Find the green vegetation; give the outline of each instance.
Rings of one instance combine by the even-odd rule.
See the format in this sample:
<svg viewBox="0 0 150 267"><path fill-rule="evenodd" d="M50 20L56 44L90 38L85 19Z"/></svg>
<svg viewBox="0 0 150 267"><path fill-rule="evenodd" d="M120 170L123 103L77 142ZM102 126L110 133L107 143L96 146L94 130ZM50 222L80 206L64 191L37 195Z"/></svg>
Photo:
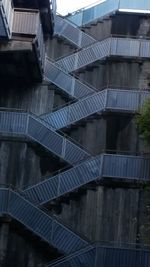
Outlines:
<svg viewBox="0 0 150 267"><path fill-rule="evenodd" d="M139 115L136 116L136 122L139 134L140 134L142 138L146 141L149 146L150 144L150 99L147 99L142 107L139 112ZM146 201L145 206L145 217L143 221L143 225L141 225L140 230L140 239L145 241L143 242L150 245L150 238L149 240L150 232L150 186L146 186L145 188L144 186L145 193L145 197Z"/></svg>
<svg viewBox="0 0 150 267"><path fill-rule="evenodd" d="M150 99L146 100L143 106L140 111L140 114L137 116L136 121L138 129L139 132L145 141L150 145Z"/></svg>

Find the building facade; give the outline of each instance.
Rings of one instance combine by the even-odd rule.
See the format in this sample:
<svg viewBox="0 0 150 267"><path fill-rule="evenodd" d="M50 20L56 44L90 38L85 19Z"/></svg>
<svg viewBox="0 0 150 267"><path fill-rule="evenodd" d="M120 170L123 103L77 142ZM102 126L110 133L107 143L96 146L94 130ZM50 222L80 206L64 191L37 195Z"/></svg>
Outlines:
<svg viewBox="0 0 150 267"><path fill-rule="evenodd" d="M146 267L150 266L149 210L150 196L148 191L150 179L150 154L149 149L139 135L136 128L135 117L146 99L150 97L150 42L149 38L150 30L150 4L142 1L107 0L91 8L79 11L64 18L55 14L55 2L46 1L3 0L1 4L0 31L1 35L0 46L0 75L1 79L0 100L0 174L1 180L0 197L1 201L0 208L1 215L0 226L0 266L26 267L37 266L87 266L120 267L133 266Z"/></svg>

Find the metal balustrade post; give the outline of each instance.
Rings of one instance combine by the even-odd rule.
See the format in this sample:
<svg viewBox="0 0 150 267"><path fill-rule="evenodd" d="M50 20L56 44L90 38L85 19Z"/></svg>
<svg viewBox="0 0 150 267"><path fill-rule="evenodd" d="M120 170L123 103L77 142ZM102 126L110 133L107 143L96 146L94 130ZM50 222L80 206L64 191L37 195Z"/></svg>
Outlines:
<svg viewBox="0 0 150 267"><path fill-rule="evenodd" d="M29 116L30 116L28 112L27 116L26 125L26 133L25 131L26 136L28 136L28 132L29 122Z"/></svg>
<svg viewBox="0 0 150 267"><path fill-rule="evenodd" d="M140 58L141 52L141 47L142 43L141 45L141 40L139 40L139 53L138 57Z"/></svg>
<svg viewBox="0 0 150 267"><path fill-rule="evenodd" d="M100 175L99 180L102 179L103 175L103 169L104 163L105 157L104 159L105 155L103 153L101 156L101 160L100 171Z"/></svg>
<svg viewBox="0 0 150 267"><path fill-rule="evenodd" d="M120 7L121 0L116 0L114 1L118 1L118 9L119 11Z"/></svg>
<svg viewBox="0 0 150 267"><path fill-rule="evenodd" d="M67 141L65 137L64 136L62 144L62 148L61 157L64 158L65 158L66 154L66 141Z"/></svg>
<svg viewBox="0 0 150 267"><path fill-rule="evenodd" d="M59 197L60 193L60 185L61 173L58 175L58 181L57 192L57 196L55 197Z"/></svg>
<svg viewBox="0 0 150 267"><path fill-rule="evenodd" d="M106 89L105 92L105 100L104 105L104 109L105 111L107 107L108 97L108 93L109 89Z"/></svg>
<svg viewBox="0 0 150 267"><path fill-rule="evenodd" d="M9 215L9 211L10 197L11 192L10 189L11 191L11 186L9 184L8 190L7 188L8 192L7 203L7 212Z"/></svg>
<svg viewBox="0 0 150 267"><path fill-rule="evenodd" d="M140 91L138 95L138 109L140 112L141 104L141 96L142 92Z"/></svg>
<svg viewBox="0 0 150 267"><path fill-rule="evenodd" d="M68 108L67 121L67 125L71 124L70 123L71 117L70 118L71 112L71 106L70 105L66 108Z"/></svg>
<svg viewBox="0 0 150 267"><path fill-rule="evenodd" d="M97 263L99 262L97 262L98 258L98 246L96 246L95 249L95 262L94 267L98 267Z"/></svg>
<svg viewBox="0 0 150 267"><path fill-rule="evenodd" d="M72 77L71 88L71 96L75 97L74 96L75 92L75 83L76 81L74 77Z"/></svg>
<svg viewBox="0 0 150 267"><path fill-rule="evenodd" d="M51 224L51 235L50 239L52 244L53 244L53 238L54 232L53 234L54 228L54 219Z"/></svg>

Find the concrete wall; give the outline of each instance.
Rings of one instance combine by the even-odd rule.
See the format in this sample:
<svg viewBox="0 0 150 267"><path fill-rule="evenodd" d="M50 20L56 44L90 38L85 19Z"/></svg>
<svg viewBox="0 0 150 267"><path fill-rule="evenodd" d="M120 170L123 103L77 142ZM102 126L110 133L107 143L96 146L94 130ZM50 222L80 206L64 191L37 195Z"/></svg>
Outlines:
<svg viewBox="0 0 150 267"><path fill-rule="evenodd" d="M120 243L126 243L146 242L150 243L150 239L146 238L146 231L149 232L149 229L146 230L146 223L148 223L148 219L147 216L148 212L146 207L147 203L147 198L146 191L137 189L127 188L121 188L114 185L109 187L97 186L96 190L87 190L87 194L79 196L78 200L71 200L69 204L63 204L62 212L60 216L62 220L71 225L74 230L80 233L85 235L89 240L93 241L99 241L104 242L112 241Z"/></svg>
<svg viewBox="0 0 150 267"><path fill-rule="evenodd" d="M2 136L0 138L0 183L9 185L10 184L18 188L22 188L36 183L44 179L48 175L61 168L61 164L51 155L37 145L23 140L8 138L7 139ZM33 236L31 234L27 234L26 230L22 226L18 232L16 223L8 222L0 218L0 266L5 267L5 266L12 267L44 267L44 262L50 260L52 253L49 249L49 253L39 241L40 247L37 246L38 242L32 240ZM0 107L6 108L21 109L34 113L34 114L39 115L52 110L54 99L54 91L51 85L46 85L43 81L43 84L31 84L25 85L25 81L18 85L17 80L15 84L0 84Z"/></svg>
<svg viewBox="0 0 150 267"><path fill-rule="evenodd" d="M23 238L23 236L17 235L15 229L10 229L10 223L1 223L0 228L0 266L4 267L6 266L10 267L21 266L27 266L34 267L39 266L44 267L44 258L42 257L42 253L40 253L40 250L36 248L35 243L34 246L30 239L29 241L27 238Z"/></svg>
<svg viewBox="0 0 150 267"><path fill-rule="evenodd" d="M88 25L88 27L84 27L85 32L91 34L95 39L100 40L105 38L111 34L114 35L118 35L135 36L144 37L149 36L150 30L150 20L146 15L142 15L122 14L117 14L103 20L95 25L95 24Z"/></svg>
<svg viewBox="0 0 150 267"><path fill-rule="evenodd" d="M86 193L77 198L79 200L71 200L69 204L63 204L61 214L57 215L76 230L88 237L91 241L144 242L150 242L147 239L147 229L145 226L147 222L147 212L146 207L149 197L145 190L117 187L117 185L106 187L100 186L95 186L95 190L88 189ZM92 118L68 130L68 134L87 148L91 153L95 155L107 150L125 151L135 154L136 152L145 150L145 145L139 141L134 122L130 116L118 116L110 114L109 115L97 118ZM51 156L45 153L36 146L19 141L5 140L1 138L0 147L0 171L1 183L11 183L18 187L29 184L33 184L43 179L47 175L60 168L60 164ZM110 85L121 87L138 88L149 88L150 84L149 68L150 64L148 61L142 62L138 60L130 60L130 61L114 59L94 64L94 67L88 68L77 74L80 79L87 82L101 91L103 86ZM19 86L17 85L9 85L7 88L3 85L0 86L0 106L8 108L21 108L32 112L38 115L50 111L53 107L63 105L67 100L59 94L54 86L40 85ZM1 266L11 266L13 259L15 263L14 267L27 267L36 266L44 260L34 245L29 240L25 238L26 234L22 230L23 236L13 230L8 223L1 221L0 229L1 233L0 244L0 260ZM135 34L143 34L147 35L149 31L149 20L144 17L140 18L133 16L130 18L117 16L84 30L91 33L100 40L111 33L126 34L130 35ZM55 59L73 52L74 48L55 38L51 41L48 41L47 54L50 58ZM127 23L123 23L125 18Z"/></svg>
<svg viewBox="0 0 150 267"><path fill-rule="evenodd" d="M69 204L62 204L62 209L61 214L57 215L68 224L72 226L74 230L79 232L84 235L92 241L96 241L135 242L150 242L149 238L146 238L149 230L147 229L148 217L147 204L149 197L145 189L131 188L122 188L115 185L109 187L97 186L96 191L88 189L85 194L81 195L75 200L70 200ZM118 152L136 155L138 153L148 152L147 145L142 142L138 135L134 118L128 115L119 116L115 114L110 114L99 118L92 118L78 124L67 131L69 135L90 150L91 153L95 155L103 151L114 150ZM76 73L80 80L85 81L92 86L100 90L105 86L109 86L123 88L144 90L150 88L149 77L150 63L147 61L142 62L134 59L126 61L126 59L110 59L94 64L87 68ZM89 27L83 29L91 34L99 40L106 37L108 33L131 36L134 35L148 35L148 30L149 22L145 17L131 16L118 16L108 20Z"/></svg>

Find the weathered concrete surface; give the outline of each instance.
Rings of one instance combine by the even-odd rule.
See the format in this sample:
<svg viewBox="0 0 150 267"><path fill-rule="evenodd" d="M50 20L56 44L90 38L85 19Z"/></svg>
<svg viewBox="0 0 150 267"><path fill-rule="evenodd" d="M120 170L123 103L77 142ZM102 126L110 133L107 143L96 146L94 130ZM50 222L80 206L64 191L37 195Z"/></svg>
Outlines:
<svg viewBox="0 0 150 267"><path fill-rule="evenodd" d="M113 188L109 187L97 186L97 190L88 190L87 194L83 195L76 201L72 200L69 204L63 204L62 212L60 216L66 223L70 224L73 229L83 234L91 240L94 241L113 241L121 243L128 242L133 243L138 241L139 235L141 235L140 231L146 218L146 213L143 218L143 213L145 212L146 208L145 202L142 204L143 198L140 198L140 189L120 188ZM142 205L142 210L140 210L140 205Z"/></svg>
<svg viewBox="0 0 150 267"><path fill-rule="evenodd" d="M66 56L74 52L76 49L66 40L63 41L62 39L55 37L51 40L48 40L47 43L47 56L52 59L55 60L56 60L61 57L64 56Z"/></svg>
<svg viewBox="0 0 150 267"><path fill-rule="evenodd" d="M110 17L103 20L95 25L86 27L83 28L86 32L92 35L95 39L99 40L103 39L109 35L112 34L112 35L139 36L143 37L148 36L149 36L150 30L150 21L149 17L145 15L125 14L119 14L117 15L113 15Z"/></svg>
<svg viewBox="0 0 150 267"><path fill-rule="evenodd" d="M68 205L63 203L60 218L73 227L73 229L80 232L93 241L135 242L149 242L146 237L146 225L148 221L147 214L147 203L149 196L144 189L122 188L97 186L97 191L88 190L86 194L78 197L78 200L71 200ZM97 154L102 151L111 150L122 153L133 154L147 152L147 147L141 141L138 136L134 119L127 115L121 116L109 114L101 118L92 119L75 126L68 130L68 134L89 149L93 154ZM106 86L128 88L130 89L135 88L142 90L150 88L149 77L150 64L148 61L142 62L138 59L127 60L123 59L109 59L103 62L94 64L83 70L76 72L80 80L85 81L99 90ZM88 28L84 28L85 31L91 33L96 39L100 40L110 34L127 35L149 35L148 28L149 23L146 17L130 16L119 16L112 18L112 22L108 20ZM61 102L59 98L59 103Z"/></svg>
<svg viewBox="0 0 150 267"><path fill-rule="evenodd" d="M24 85L24 81L23 80L21 85L14 84L7 86L1 84L0 87L0 106L2 107L18 109L22 109L28 111L29 111L37 115L44 113L51 110L52 105L53 101L53 91L49 89L47 85L42 84L28 85Z"/></svg>
<svg viewBox="0 0 150 267"><path fill-rule="evenodd" d="M43 254L43 252L41 248L37 245L35 240L30 239L26 232L25 231L19 232L15 226L7 222L0 222L0 266L3 267L17 267L21 266L26 267L44 267L46 262L50 260L50 258L53 258L53 255Z"/></svg>
<svg viewBox="0 0 150 267"><path fill-rule="evenodd" d="M39 147L27 142L20 140L5 139L1 135L0 140L0 183L2 184L13 185L18 188L37 183L43 179L45 179L44 176L48 175L61 168L60 163L49 154ZM17 232L17 227L11 227L12 223L6 223L2 220L0 223L0 266L5 267L5 266L18 267L43 267L45 261L49 261L51 257L51 251L46 249L39 240L33 243L31 239L31 234L27 235L25 229L21 228L20 232ZM54 99L54 92L49 85L41 84L27 84L23 79L20 85L17 80L14 84L8 83L7 84L1 83L0 88L0 106L4 108L22 109L26 111L32 112L37 115L51 111ZM36 243L40 245L42 247L37 247Z"/></svg>
<svg viewBox="0 0 150 267"><path fill-rule="evenodd" d="M138 242L150 242L147 239L149 232L147 227L148 215L146 207L149 201L149 195L144 189L116 187L114 184L107 187L97 185L94 190L88 189L86 194L81 195L77 200L71 200L69 204L63 204L61 213L59 216L74 229L85 235L92 241ZM107 114L100 118L92 118L68 130L68 134L73 138L81 143L95 155L107 150L125 151L134 154L138 152L147 151L146 145L143 145L137 134L134 122L130 116L120 116L113 114ZM29 184L33 184L43 179L43 176L48 175L61 167L58 161L46 154L36 146L32 146L24 142L5 140L1 138L0 147L0 173L1 183L10 183L18 187ZM114 59L94 64L94 66L86 69L77 74L80 79L89 83L94 86L99 90L105 86L109 85L121 87L138 88L142 89L146 88L150 88L150 81L149 70L150 64L148 61L142 62L139 59L126 61L126 59ZM0 106L8 108L20 108L34 113L37 115L50 111L53 107L63 105L67 100L59 94L54 86L48 86L44 84L30 85L24 85L24 80L19 86L16 80L16 84L0 85ZM12 263L14 260L14 267L32 267L39 266L43 267L44 257L44 248L41 247L40 252L30 241L23 230L19 233L12 227L10 223L2 221L0 227L0 266L5 267L13 266ZM143 34L148 35L149 31L149 18L132 16L131 18L118 16L100 23L85 30L90 32L99 39L105 37L111 33L134 35ZM73 52L75 49L61 41L54 38L52 41L48 39L47 54L50 58L55 59ZM125 18L127 23L123 23Z"/></svg>

